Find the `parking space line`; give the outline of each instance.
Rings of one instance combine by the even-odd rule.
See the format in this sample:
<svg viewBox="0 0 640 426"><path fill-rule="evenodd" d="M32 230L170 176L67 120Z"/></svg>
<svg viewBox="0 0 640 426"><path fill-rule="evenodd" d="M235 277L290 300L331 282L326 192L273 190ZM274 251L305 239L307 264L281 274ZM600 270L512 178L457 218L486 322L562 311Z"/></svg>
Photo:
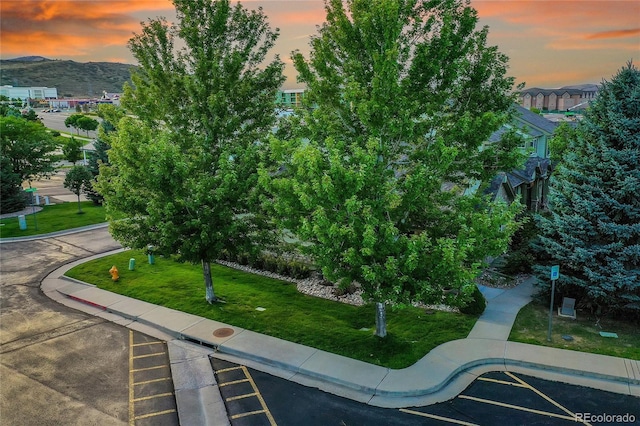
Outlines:
<svg viewBox="0 0 640 426"><path fill-rule="evenodd" d="M259 414L265 414L271 426L278 426L268 408L265 401L262 396L247 367L241 365L239 366L216 370L215 372L218 377L218 387L224 387L237 384L250 383L251 386L254 392L231 397L225 399L225 402L231 402L251 397L255 397L258 401L263 409L254 411L236 414L229 418L234 419ZM222 382L220 378L220 374L237 370L241 370L246 378L244 379L235 380L227 382Z"/></svg>
<svg viewBox="0 0 640 426"><path fill-rule="evenodd" d="M152 342L148 342L138 343L133 345L134 347L138 347L142 346L158 344L163 344L163 342L161 341L154 341Z"/></svg>
<svg viewBox="0 0 640 426"><path fill-rule="evenodd" d="M175 409L169 409L171 410L166 410L142 415L135 417L135 420L138 420L157 416L162 415L173 413L177 412L176 411Z"/></svg>
<svg viewBox="0 0 640 426"><path fill-rule="evenodd" d="M412 410L404 409L400 409L399 411L406 413L433 419L451 423L467 426L480 426L476 424L449 418L444 417Z"/></svg>
<svg viewBox="0 0 640 426"><path fill-rule="evenodd" d="M140 359L152 357L157 356L161 356L166 354L166 352L157 352L159 353L154 353L142 355L135 356L132 358L136 359Z"/></svg>
<svg viewBox="0 0 640 426"><path fill-rule="evenodd" d="M133 341L133 332L134 331L130 330L129 337L129 398L129 426L135 426L134 405L134 378L133 367L134 363L133 354L134 350Z"/></svg>
<svg viewBox="0 0 640 426"><path fill-rule="evenodd" d="M164 397L169 396L173 396L173 393L169 393L171 392L167 393L157 394L153 395L144 397L135 398L133 401L135 402L153 399L156 398Z"/></svg>
<svg viewBox="0 0 640 426"><path fill-rule="evenodd" d="M137 369L131 370L134 372L139 372L153 370L157 369L168 368L168 366L164 365L159 365L161 366L156 366L144 368Z"/></svg>
<svg viewBox="0 0 640 426"><path fill-rule="evenodd" d="M236 419L253 415L266 413L266 411L264 410L258 410L254 411L248 412L238 414L231 416L231 419Z"/></svg>
<svg viewBox="0 0 640 426"><path fill-rule="evenodd" d="M166 378L162 378L150 380L139 382L135 382L134 385L137 385L146 384L158 382L171 380L171 378L169 377L164 377Z"/></svg>
<svg viewBox="0 0 640 426"><path fill-rule="evenodd" d="M219 370L216 371L218 374L228 372L237 370L241 370L241 367L237 366L239 367L232 367Z"/></svg>
<svg viewBox="0 0 640 426"><path fill-rule="evenodd" d="M555 401L551 398L542 392L527 383L510 372L506 371L505 374L517 381L527 388L531 390L544 399L551 403L555 406L571 416L574 421L578 421L575 413L574 413ZM588 422L584 421L579 421L588 426L592 426Z"/></svg>
<svg viewBox="0 0 640 426"><path fill-rule="evenodd" d="M129 426L135 426L137 421L170 414L177 415L177 408L175 408L175 394L164 383L171 382L170 367L167 359L161 358L167 354L165 342L157 340L134 343L136 336L130 329L129 339ZM136 377L142 379L160 375L165 376L148 380L136 381ZM159 382L158 386L153 384L149 389L141 386ZM153 352L140 355L135 354L141 352ZM143 412L136 414L136 408ZM159 373L146 373L159 370ZM144 396L136 397L136 393ZM137 365L142 368L133 368ZM161 411L150 411L154 409ZM144 368L144 364L149 365Z"/></svg>
<svg viewBox="0 0 640 426"><path fill-rule="evenodd" d="M541 415L553 417L567 420L576 421L576 418L557 414L540 410L533 409L525 407L489 400L466 395L459 395L458 398L470 400L511 409L533 413Z"/></svg>
<svg viewBox="0 0 640 426"><path fill-rule="evenodd" d="M519 383L510 382L497 379L478 377L477 381L478 380L490 382L507 385L518 387L527 388L529 386Z"/></svg>
<svg viewBox="0 0 640 426"><path fill-rule="evenodd" d="M249 393L251 394L246 394L232 397L226 398L225 401L229 402L238 400L250 397L257 396L257 394L255 393Z"/></svg>
<svg viewBox="0 0 640 426"><path fill-rule="evenodd" d="M242 383L249 382L249 379L245 378L246 379L242 379L229 382L222 383L217 386L222 387L224 387L225 386L238 384Z"/></svg>

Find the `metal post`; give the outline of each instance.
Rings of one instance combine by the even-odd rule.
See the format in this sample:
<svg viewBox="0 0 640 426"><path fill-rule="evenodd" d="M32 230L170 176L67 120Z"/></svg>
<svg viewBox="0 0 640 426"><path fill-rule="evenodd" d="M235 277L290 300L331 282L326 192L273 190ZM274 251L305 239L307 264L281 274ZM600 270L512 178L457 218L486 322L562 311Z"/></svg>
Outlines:
<svg viewBox="0 0 640 426"><path fill-rule="evenodd" d="M554 303L555 283L555 279L552 279L551 298L549 313L549 321L548 332L547 341L551 342L552 340L552 323L553 309Z"/></svg>
<svg viewBox="0 0 640 426"><path fill-rule="evenodd" d="M32 212L34 220L34 227L37 232L38 229L37 224L37 220L35 208L35 204L32 204ZM32 192L32 196L33 198L33 194Z"/></svg>

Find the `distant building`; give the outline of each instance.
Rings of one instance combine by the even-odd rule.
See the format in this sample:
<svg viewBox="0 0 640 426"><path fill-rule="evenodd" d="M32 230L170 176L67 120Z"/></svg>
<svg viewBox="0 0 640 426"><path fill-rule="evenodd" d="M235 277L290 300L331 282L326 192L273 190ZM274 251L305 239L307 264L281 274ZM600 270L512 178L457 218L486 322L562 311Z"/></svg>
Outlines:
<svg viewBox="0 0 640 426"><path fill-rule="evenodd" d="M302 106L302 102L304 95L305 89L288 89L278 91L277 95L276 104L280 107L284 109L292 109L297 108Z"/></svg>
<svg viewBox="0 0 640 426"><path fill-rule="evenodd" d="M541 111L550 112L578 111L587 108L590 102L594 100L597 95L599 86L594 84L586 84L582 85L566 86L558 89L546 89L536 88L526 89L519 93L519 102L521 106L527 109L536 108Z"/></svg>
<svg viewBox="0 0 640 426"><path fill-rule="evenodd" d="M15 87L8 85L0 86L0 95L8 97L10 99L18 99L22 100L29 99L42 99L46 100L51 99L57 99L57 88L39 87Z"/></svg>

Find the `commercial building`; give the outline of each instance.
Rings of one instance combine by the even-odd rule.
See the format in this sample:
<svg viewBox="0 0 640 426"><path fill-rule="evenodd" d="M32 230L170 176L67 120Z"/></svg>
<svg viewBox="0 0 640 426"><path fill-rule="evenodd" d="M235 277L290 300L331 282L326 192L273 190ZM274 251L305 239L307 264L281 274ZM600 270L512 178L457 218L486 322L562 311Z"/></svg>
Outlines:
<svg viewBox="0 0 640 426"><path fill-rule="evenodd" d="M0 95L5 96L10 99L18 99L22 100L29 99L45 99L43 100L56 99L58 97L56 88L40 87L15 87L8 85L0 86Z"/></svg>

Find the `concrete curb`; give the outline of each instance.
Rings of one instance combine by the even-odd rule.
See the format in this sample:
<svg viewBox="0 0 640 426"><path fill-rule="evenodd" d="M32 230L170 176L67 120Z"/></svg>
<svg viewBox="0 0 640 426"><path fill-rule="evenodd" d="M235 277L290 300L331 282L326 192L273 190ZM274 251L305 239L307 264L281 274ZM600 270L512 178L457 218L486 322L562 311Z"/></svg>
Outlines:
<svg viewBox="0 0 640 426"><path fill-rule="evenodd" d="M172 344L191 345L196 342L202 350L213 356L242 363L277 376L375 406L397 408L441 402L453 398L480 375L490 371L525 371L533 375L625 394L640 395L640 361L486 338L469 338L448 342L435 348L412 366L399 370L392 370L217 322L105 291L76 281L72 282L59 279L69 268L91 259L122 251L118 250L101 254L66 265L50 274L43 282L52 291L89 304L93 307L128 320L131 324L143 324L173 337ZM208 379L204 383L176 388L176 398L189 398L178 405L194 412L194 424L203 424L210 414L194 409L195 400L213 397L215 385ZM185 369L184 360L172 360L176 364L177 374L195 374ZM201 374L213 374L209 365L209 373L201 372L205 365L199 358L194 368ZM225 333L215 333L225 328Z"/></svg>
<svg viewBox="0 0 640 426"><path fill-rule="evenodd" d="M9 243L31 241L61 236L67 235L98 229L109 227L109 223L100 223L102 224L89 225L82 227L74 228L66 230L49 233L22 237L0 238L0 244Z"/></svg>

